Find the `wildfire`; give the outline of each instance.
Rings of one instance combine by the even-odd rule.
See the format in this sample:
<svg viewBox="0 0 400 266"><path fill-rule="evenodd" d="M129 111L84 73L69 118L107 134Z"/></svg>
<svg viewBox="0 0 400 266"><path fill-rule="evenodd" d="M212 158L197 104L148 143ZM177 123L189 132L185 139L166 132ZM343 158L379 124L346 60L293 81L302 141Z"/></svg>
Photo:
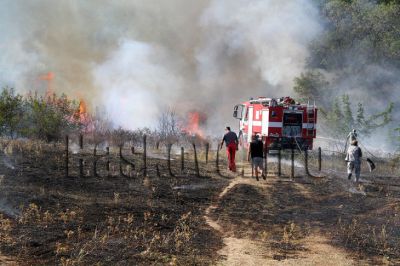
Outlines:
<svg viewBox="0 0 400 266"><path fill-rule="evenodd" d="M78 118L81 124L86 125L88 125L90 122L90 117L87 111L87 107L86 103L84 99L80 99L79 106L76 115Z"/></svg>
<svg viewBox="0 0 400 266"><path fill-rule="evenodd" d="M53 80L54 78L54 73L52 72L48 72L47 74L43 75L42 74L39 78L42 80Z"/></svg>
<svg viewBox="0 0 400 266"><path fill-rule="evenodd" d="M84 99L81 98L79 104L79 106L76 111L75 116L75 117L84 128L83 130L87 132L89 132L93 130L93 120L87 109L87 105Z"/></svg>
<svg viewBox="0 0 400 266"><path fill-rule="evenodd" d="M206 119L206 115L202 113L195 111L191 111L193 112L189 112L188 116L188 120L187 125L184 129L183 131L186 132L191 135L195 135L203 138L204 137L204 133L201 128L201 125L205 123Z"/></svg>
<svg viewBox="0 0 400 266"><path fill-rule="evenodd" d="M81 116L85 116L87 114L87 110L86 103L83 99L81 99L79 105L79 115Z"/></svg>

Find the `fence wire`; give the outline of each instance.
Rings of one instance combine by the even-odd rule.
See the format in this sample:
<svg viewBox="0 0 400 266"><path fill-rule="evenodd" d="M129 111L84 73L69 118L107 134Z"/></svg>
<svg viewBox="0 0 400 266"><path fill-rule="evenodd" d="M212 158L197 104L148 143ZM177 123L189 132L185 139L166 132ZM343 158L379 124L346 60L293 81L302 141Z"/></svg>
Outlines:
<svg viewBox="0 0 400 266"><path fill-rule="evenodd" d="M119 174L129 176L133 176L132 171L141 172L146 175L148 174L160 176L166 173L171 176L187 175L206 176L214 172L218 173L226 169L226 156L223 150L217 154L219 147L217 142L208 142L204 141L195 143L191 143L187 140L175 143L156 143L152 140L143 139L142 143L127 143L121 147L119 155L120 160L119 165ZM332 150L318 148L310 151L300 151L296 148L293 152L290 150L272 150L267 153L265 159L266 163L265 168L269 176L289 177L314 176L322 176L321 171L325 173L333 173L337 175L346 175L346 170L345 153ZM369 172L369 167L367 163L363 161L361 170L364 176L368 177L379 176L395 176L399 174L398 166L383 158L374 157L376 168L373 172ZM244 175L246 164L250 164L247 160L247 150L241 149L237 152L236 161L239 163L238 172ZM118 153L114 147L98 146L103 150L109 148L109 155L97 155L101 157L97 162L104 161L104 157L114 157ZM79 174L82 175L82 159L78 159L79 170ZM84 143L78 154L84 154L87 149ZM115 165L111 162L106 162L112 165L108 171L115 172ZM214 164L210 163L217 159L218 154L218 161ZM95 145L88 145L90 150ZM88 160L83 160L86 164Z"/></svg>
<svg viewBox="0 0 400 266"><path fill-rule="evenodd" d="M70 136L60 143L48 143L18 140L2 140L0 144L5 156L4 162L10 164L18 164L16 157L6 157L8 153L19 153L23 156L38 156L42 153L52 154L51 159L44 165L38 165L33 167L42 167L47 174L56 171L63 173L67 176L94 177L101 177L124 176L133 178L145 175L152 176L198 176L205 177L217 173L228 176L227 165L227 158L225 149L219 150L218 141L203 141L191 142L187 140L170 143L156 143L152 138L134 142L127 142L119 146L114 145L110 142L94 143L78 136ZM346 169L345 154L339 151L317 148L307 152L307 161L305 151L294 150L292 164L292 150L286 150L278 151L269 151L265 159L267 163L265 166L268 176L293 177L315 176L333 175L346 177ZM375 170L371 172L367 163L363 160L361 168L361 174L362 178L386 180L399 180L400 173L399 164L400 160L396 157L382 158L374 157ZM247 160L247 150L240 148L237 153L236 160L238 167L238 175L251 175L250 164ZM369 157L368 153L364 153L364 158ZM34 164L38 160L32 160Z"/></svg>

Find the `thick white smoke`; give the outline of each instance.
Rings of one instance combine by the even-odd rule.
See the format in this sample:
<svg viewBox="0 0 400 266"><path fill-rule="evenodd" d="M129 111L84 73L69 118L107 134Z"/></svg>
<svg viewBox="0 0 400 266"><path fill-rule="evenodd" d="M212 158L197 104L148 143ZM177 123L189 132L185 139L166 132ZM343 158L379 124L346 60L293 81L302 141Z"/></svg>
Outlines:
<svg viewBox="0 0 400 266"><path fill-rule="evenodd" d="M305 60L309 56L308 47L310 41L314 39L320 31L321 27L318 18L318 12L309 0L292 1L262 0L250 1L244 0L232 1L214 0L205 12L201 20L206 32L205 37L206 41L199 53L198 58L200 65L200 74L206 78L217 72L217 77L227 67L232 66L220 64L228 58L240 57L247 61L245 66L242 61L232 62L246 67L241 70L244 75L250 72L257 73L267 86L282 87L286 93L291 92L294 77L298 75L304 70Z"/></svg>
<svg viewBox="0 0 400 266"><path fill-rule="evenodd" d="M27 31L19 27L21 18L15 15L17 12L17 5L12 2L3 1L0 5L0 52L1 50L0 59L0 85L3 87L10 87L17 88L21 90L27 86L26 81L30 79L31 87L35 85L32 78L32 72L41 67L39 61L38 54L25 44L27 39L32 35Z"/></svg>
<svg viewBox="0 0 400 266"><path fill-rule="evenodd" d="M176 51L161 41L143 43L139 45L127 45L127 42L134 44L135 40L126 40L121 43L117 51L95 71L97 85L105 92L107 109L118 122L125 126L154 125L157 119L157 115L166 104L178 108L178 113L186 113L190 108L208 112L209 128L218 131L227 123L231 123L232 108L235 104L259 95L272 96L280 96L291 94L293 79L303 71L308 52L308 44L321 30L316 9L308 0L284 2L275 0L265 1L227 1L215 0L185 27L194 28L200 27L196 37L189 34L184 36L198 39L198 44L188 40L194 47L185 47L195 51L188 54L185 49ZM136 118L139 112L145 115ZM149 103L154 107L147 109ZM176 46L183 46L178 42Z"/></svg>
<svg viewBox="0 0 400 266"><path fill-rule="evenodd" d="M113 2L103 1L88 2L74 0L53 2L49 0L27 1L4 1L0 3L0 27L2 34L0 65L0 86L15 86L17 90L39 89L45 85L37 82L37 77L49 71L55 74L54 87L57 93L64 92L73 96L85 97L92 107L105 106L115 124L130 128L156 125L158 114L167 106L173 106L181 116L194 109L205 112L208 116L208 128L211 133L220 132L225 125L234 123L231 117L233 106L251 97L262 96L280 96L292 94L293 78L303 71L308 53L308 45L321 31L318 13L311 0L284 1L278 0L205 0L198 1L176 0L138 0Z"/></svg>
<svg viewBox="0 0 400 266"><path fill-rule="evenodd" d="M144 43L131 40L122 40L118 49L111 54L109 59L95 69L94 74L96 85L102 93L102 101L115 126L121 126L128 129L134 129L144 127L151 127L155 125L160 112L169 107L169 105L177 101L177 96L180 92L182 88L182 83L179 77L174 74L173 69L168 69L168 62L171 60L163 49Z"/></svg>
<svg viewBox="0 0 400 266"><path fill-rule="evenodd" d="M198 79L203 91L203 95L216 95L214 91L218 91L217 97L209 98L210 106L219 106L215 113L219 114L223 113L224 120L219 116L212 116L210 123L217 126L222 121L227 121L226 114L231 115L233 106L250 98L259 96L276 97L292 95L293 79L303 71L308 55L308 45L322 30L317 11L311 1L306 0L290 1L268 0L255 0L251 1L241 0L234 1L216 0L211 2L209 6L202 15L200 22L203 28L203 38L196 57L198 61Z"/></svg>

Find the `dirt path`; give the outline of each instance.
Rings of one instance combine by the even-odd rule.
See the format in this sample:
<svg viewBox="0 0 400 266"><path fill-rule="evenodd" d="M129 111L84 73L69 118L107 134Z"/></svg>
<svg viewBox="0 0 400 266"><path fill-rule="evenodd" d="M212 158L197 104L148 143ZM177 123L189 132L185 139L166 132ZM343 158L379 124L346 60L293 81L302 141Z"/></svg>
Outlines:
<svg viewBox="0 0 400 266"><path fill-rule="evenodd" d="M12 266L19 265L16 261L9 257L5 256L3 256L0 252L0 265L8 266Z"/></svg>
<svg viewBox="0 0 400 266"><path fill-rule="evenodd" d="M262 187L266 189L271 186L271 182L265 181L258 182L253 179L237 177L231 181L229 185L220 193L216 202L206 209L204 217L208 225L223 235L223 243L226 245L218 253L224 258L216 264L219 265L283 265L330 265L334 266L343 265L355 265L355 261L343 250L328 244L328 240L320 234L315 233L308 237L301 240L305 251L300 251L295 258L290 258L282 260L276 259L273 251L268 243L262 242L247 238L237 238L224 231L224 228L215 220L210 215L211 211L217 208L219 200L229 193L235 186L245 184L253 186Z"/></svg>

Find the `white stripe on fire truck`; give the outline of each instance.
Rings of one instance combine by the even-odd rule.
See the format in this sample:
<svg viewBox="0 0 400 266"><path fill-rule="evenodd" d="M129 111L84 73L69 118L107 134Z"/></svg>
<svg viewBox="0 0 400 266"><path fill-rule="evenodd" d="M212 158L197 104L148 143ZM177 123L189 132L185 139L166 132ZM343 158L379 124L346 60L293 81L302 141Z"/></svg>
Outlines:
<svg viewBox="0 0 400 266"><path fill-rule="evenodd" d="M260 121L253 121L253 126L262 126L262 122Z"/></svg>
<svg viewBox="0 0 400 266"><path fill-rule="evenodd" d="M283 123L281 122L268 122L268 127L278 128L282 128Z"/></svg>
<svg viewBox="0 0 400 266"><path fill-rule="evenodd" d="M268 125L268 127L275 128L282 128L283 124L282 122L269 122ZM316 127L316 124L310 123L303 123L302 126L302 128L307 129L312 129ZM253 125L257 126L261 126L261 121L255 121L254 120Z"/></svg>
<svg viewBox="0 0 400 266"><path fill-rule="evenodd" d="M303 123L303 128L308 129L312 129L316 127L316 124L312 123Z"/></svg>

